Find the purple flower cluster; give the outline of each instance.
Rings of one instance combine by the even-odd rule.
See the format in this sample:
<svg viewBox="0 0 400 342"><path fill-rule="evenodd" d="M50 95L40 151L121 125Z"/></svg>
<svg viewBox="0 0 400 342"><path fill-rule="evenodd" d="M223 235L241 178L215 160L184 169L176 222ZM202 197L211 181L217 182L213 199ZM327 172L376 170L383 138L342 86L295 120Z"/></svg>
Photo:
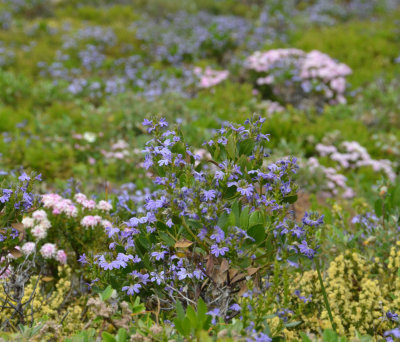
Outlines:
<svg viewBox="0 0 400 342"><path fill-rule="evenodd" d="M261 15L259 21L252 21L238 16L228 15L216 15L205 12L200 12L195 14L191 14L183 11L176 13L172 16L161 20L155 20L147 17L143 20L134 23L133 26L136 32L136 37L146 43L152 55L156 60L169 62L174 65L178 65L185 61L194 61L200 58L213 57L221 58L221 56L231 53L235 48L245 45L252 46L257 46L268 38L277 36L269 24L264 10ZM253 24L259 22L258 26Z"/></svg>
<svg viewBox="0 0 400 342"><path fill-rule="evenodd" d="M142 124L153 137L145 146L143 167L151 174L154 184L154 191L136 192L136 196L129 196L126 190L119 198L119 215L128 212L131 216L117 226L107 227L106 231L110 240L109 251L89 257L82 257L80 262L97 267L100 277L105 270L121 281L121 290L130 295L141 293L151 294L156 287L169 298L192 298L194 291L207 278L213 277L215 265L225 260L230 267L236 268L247 260L251 260L255 269L258 265L257 257L265 254L264 240L268 237L275 240L272 257L281 260L283 254L312 258L317 251L313 236L315 229L322 224L322 217L309 213L305 214L302 227L289 219L289 204L296 192L297 187L291 178L297 171L296 158L290 158L270 163L266 162L266 147L270 137L262 131L263 118L255 117L241 125L225 124L211 140L205 143L213 159L211 164L197 155L185 144L180 131L170 127L165 119L145 119ZM205 298L211 302L212 290L203 289ZM135 185L129 185L131 191Z"/></svg>
<svg viewBox="0 0 400 342"><path fill-rule="evenodd" d="M7 276L10 274L12 267L7 265L6 270L2 264L6 262L6 256L9 260L14 258L9 252L15 249L20 242L22 228L19 227L23 214L32 209L39 203L39 198L33 191L33 183L37 181L41 180L41 175L28 175L24 172L13 182L2 182L7 185L3 188L0 188L0 211L3 215L0 215L0 240L2 248L0 250L0 274Z"/></svg>

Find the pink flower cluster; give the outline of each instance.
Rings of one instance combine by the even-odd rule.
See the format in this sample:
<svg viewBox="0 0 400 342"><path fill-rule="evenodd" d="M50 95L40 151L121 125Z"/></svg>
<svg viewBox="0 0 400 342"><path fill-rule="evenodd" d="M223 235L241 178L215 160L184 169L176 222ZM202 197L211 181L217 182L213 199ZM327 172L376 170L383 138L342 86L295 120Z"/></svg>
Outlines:
<svg viewBox="0 0 400 342"><path fill-rule="evenodd" d="M42 196L42 201L45 208L53 209L52 214L56 215L64 213L69 217L76 217L78 213L78 209L75 203L69 199L65 199L57 194L47 194ZM108 212L112 209L112 205L107 202L102 200L98 203L92 199L88 199L85 194L78 193L74 196L74 200L81 205L83 209L91 210L98 209L102 211Z"/></svg>
<svg viewBox="0 0 400 342"><path fill-rule="evenodd" d="M304 56L304 52L301 50L293 48L287 49L277 49L271 50L264 52L257 51L247 58L246 63L246 68L254 70L258 72L267 72L276 67L277 62L284 62L288 63L292 60L295 61L296 59Z"/></svg>
<svg viewBox="0 0 400 342"><path fill-rule="evenodd" d="M127 158L130 154L128 147L129 147L128 143L123 140L118 140L117 142L111 145L111 151L101 150L101 152L107 160L108 159L117 159L122 160Z"/></svg>
<svg viewBox="0 0 400 342"><path fill-rule="evenodd" d="M91 200L87 199L86 195L85 195L81 193L77 193L74 197L75 201L79 204L84 208L91 210L95 209L96 207L96 202L93 200Z"/></svg>
<svg viewBox="0 0 400 342"><path fill-rule="evenodd" d="M354 193L353 189L346 185L347 179L344 175L339 173L335 168L329 167L325 167L320 164L317 158L312 157L308 159L307 164L310 170L313 171L318 169L323 172L327 180L326 186L328 192L334 194L332 195L337 195L339 192L339 190L342 190L342 198L350 198L354 197Z"/></svg>
<svg viewBox="0 0 400 342"><path fill-rule="evenodd" d="M67 260L67 256L64 250L57 250L57 248L55 244L49 243L47 243L42 246L40 250L40 254L46 259L54 259L60 263L62 264L66 264Z"/></svg>
<svg viewBox="0 0 400 342"><path fill-rule="evenodd" d="M308 53L301 50L293 49L277 49L264 52L256 52L247 58L246 63L247 68L266 75L259 77L256 81L258 85L268 84L273 86L277 83L284 81L285 83L298 84L300 89L305 93L312 92L322 92L325 99L332 103L346 103L344 95L347 83L345 78L352 73L351 69L345 64L337 62L327 55L319 51L315 50Z"/></svg>
<svg viewBox="0 0 400 342"><path fill-rule="evenodd" d="M324 83L329 84L331 89L338 94L344 94L346 87L346 81L345 77L351 74L352 70L346 64L337 62L327 55L317 50L313 50L305 55L301 68L300 77L303 79L321 79Z"/></svg>
<svg viewBox="0 0 400 342"><path fill-rule="evenodd" d="M78 193L74 196L74 200L66 199L57 194L51 193L42 196L42 200L44 208L50 210L47 212L42 209L34 211L31 217L24 217L22 223L27 230L28 228L37 242L27 242L21 246L22 253L27 256L32 254L37 248L37 243L41 240L46 238L48 229L52 227L48 215L52 215L57 216L64 213L69 219L73 218L77 220L81 217L80 222L83 227L88 228L93 228L99 224L105 228L112 226L112 223L98 215L84 215L94 210L106 213L112 210L112 206L109 202L102 200L98 202L92 199L88 199L86 195ZM47 242L43 244L39 251L42 256L46 259L54 259L63 264L67 262L67 255L62 249L58 250L54 243Z"/></svg>
<svg viewBox="0 0 400 342"><path fill-rule="evenodd" d="M395 172L393 170L391 161L384 159L380 160L376 160L372 159L367 150L356 141L349 142L345 141L341 145L344 152L339 152L335 146L330 145L317 144L316 149L320 154L322 156L328 156L332 160L337 162L341 167L345 169L352 168L356 168L366 166L370 166L376 172L383 171L392 182L395 180L396 176Z"/></svg>
<svg viewBox="0 0 400 342"><path fill-rule="evenodd" d="M90 215L86 215L88 216L84 216L80 222L83 227L88 228L93 228L97 226L97 225L101 225L105 228L110 227L113 225L107 220L105 220L101 217L97 215L94 216Z"/></svg>
<svg viewBox="0 0 400 342"><path fill-rule="evenodd" d="M285 109L281 104L275 101L265 100L263 100L258 106L259 109L261 110L265 110L266 114L269 116L271 116L276 113L280 113L284 111Z"/></svg>
<svg viewBox="0 0 400 342"><path fill-rule="evenodd" d="M49 208L52 209L52 213L55 215L64 214L69 217L76 217L78 213L78 211L76 207L72 201L68 199L65 199L61 196L57 194L51 193L50 194L46 194L42 196L42 201L43 203L45 208Z"/></svg>
<svg viewBox="0 0 400 342"><path fill-rule="evenodd" d="M64 250L58 250L55 244L49 243L45 243L40 249L40 253L44 259L54 259L60 263L62 264L66 264L67 262L67 255ZM22 246L21 250L24 255L28 256L32 254L36 249L36 244L33 242L27 242Z"/></svg>
<svg viewBox="0 0 400 342"><path fill-rule="evenodd" d="M60 196L56 194L49 194L43 196L43 202L45 207L54 209L52 213L56 215L60 213L64 213L71 217L76 217L78 213L78 209L75 203L68 199L65 199ZM86 195L81 193L78 193L73 197L77 204L81 205L82 209L93 210L97 209L103 212L108 212L112 210L112 206L108 201L101 200L97 203L93 199L88 199ZM100 224L105 227L111 226L110 222L97 215L87 215L82 218L80 222L83 227L88 228L93 228Z"/></svg>
<svg viewBox="0 0 400 342"><path fill-rule="evenodd" d="M21 250L24 255L28 256L32 254L36 249L36 244L33 242L27 242L22 246Z"/></svg>
<svg viewBox="0 0 400 342"><path fill-rule="evenodd" d="M204 71L202 68L198 67L197 66L194 70L195 75L199 78L199 87L202 88L209 88L215 86L228 78L229 74L229 71L225 70L220 71L211 69L212 68L206 67Z"/></svg>
<svg viewBox="0 0 400 342"><path fill-rule="evenodd" d="M25 229L30 229L31 233L37 241L38 240L43 239L47 236L47 232L50 227L51 229L51 223L48 219L47 214L45 211L40 209L33 212L32 217L27 217L23 218L22 223L23 224Z"/></svg>
<svg viewBox="0 0 400 342"><path fill-rule="evenodd" d="M33 237L38 241L46 238L48 229L51 228L51 223L48 218L46 211L40 209L32 213L32 217L23 217L22 223L25 229L29 229ZM55 244L49 243L45 243L40 250L40 254L46 259L53 258L59 262L65 265L67 258L66 253L62 250L57 250ZM28 256L32 254L36 249L36 242L27 242L20 248L18 247L24 255ZM46 197L48 202L50 197ZM52 198L56 198L53 195ZM60 203L59 201L56 203ZM54 208L53 213L54 215Z"/></svg>

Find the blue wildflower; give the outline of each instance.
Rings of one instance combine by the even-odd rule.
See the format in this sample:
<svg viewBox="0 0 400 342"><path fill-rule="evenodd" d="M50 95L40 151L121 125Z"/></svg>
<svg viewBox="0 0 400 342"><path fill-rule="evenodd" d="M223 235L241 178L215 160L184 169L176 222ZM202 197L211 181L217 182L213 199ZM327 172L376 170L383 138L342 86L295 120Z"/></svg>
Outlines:
<svg viewBox="0 0 400 342"><path fill-rule="evenodd" d="M216 244L213 244L211 247L211 254L212 254L217 257L225 255L225 253L229 251L229 248L227 247L220 247Z"/></svg>
<svg viewBox="0 0 400 342"><path fill-rule="evenodd" d="M141 284L133 284L135 285L126 286L122 287L122 291L126 291L128 295L134 295L136 292L136 294L140 292Z"/></svg>

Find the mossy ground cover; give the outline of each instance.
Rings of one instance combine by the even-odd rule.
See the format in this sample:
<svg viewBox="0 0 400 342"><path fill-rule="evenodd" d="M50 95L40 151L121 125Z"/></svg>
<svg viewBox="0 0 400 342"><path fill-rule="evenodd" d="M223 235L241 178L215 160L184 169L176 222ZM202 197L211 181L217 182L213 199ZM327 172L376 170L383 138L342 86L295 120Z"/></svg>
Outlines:
<svg viewBox="0 0 400 342"><path fill-rule="evenodd" d="M180 341L196 339L200 341L295 341L396 340L400 335L396 313L400 311L398 231L400 210L399 172L400 168L400 4L395 1L161 1L103 1L1 0L0 5L0 185L0 340L36 340L105 341ZM342 63L350 68L341 103L327 100L325 92L333 80L311 79L312 91L297 70L313 49L327 55L334 66ZM15 251L12 229L37 210L43 210L51 226L45 232L25 224L22 242L36 242L37 254ZM300 60L279 58L273 69L251 70L247 60L255 51L285 53L292 47L303 51ZM22 284L28 289L18 299L31 303L15 314L16 292L10 293L12 273L29 266ZM160 262L165 255L174 257L167 262L175 265L176 279L162 287ZM41 174L43 179L33 191L16 187L23 172ZM212 86L202 86L200 72L227 72ZM229 302L222 302L209 283L230 287ZM35 202L40 196L58 193L57 204ZM164 148L152 150L149 133L156 135ZM54 253L51 248L64 251L69 259L64 266ZM121 263L118 269L101 269L112 258ZM75 207L78 213L69 215L55 204ZM137 236L128 242L121 232L137 230ZM241 134L240 126L248 119L249 136ZM223 283L224 272L241 281ZM197 285L204 280L197 272L203 265L208 281ZM84 252L92 266L87 269L81 259ZM318 279L317 265L321 266L324 289ZM165 120L174 133L161 131ZM231 176L228 187L219 171ZM273 74L275 80L264 83L258 81ZM112 205L112 209L102 210L103 200ZM237 274L247 272L247 284ZM218 276L206 272L224 269ZM238 241L238 255L233 247L232 241ZM13 189L16 198L10 196L6 189ZM34 301L30 299L32 292L38 291ZM239 234L248 234L253 243ZM118 252L129 255L123 260Z"/></svg>

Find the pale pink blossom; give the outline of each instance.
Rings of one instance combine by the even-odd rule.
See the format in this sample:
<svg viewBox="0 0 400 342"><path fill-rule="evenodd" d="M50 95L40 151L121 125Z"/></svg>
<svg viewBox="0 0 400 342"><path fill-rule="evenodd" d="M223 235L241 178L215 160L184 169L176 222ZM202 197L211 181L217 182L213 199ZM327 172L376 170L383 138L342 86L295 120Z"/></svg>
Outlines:
<svg viewBox="0 0 400 342"><path fill-rule="evenodd" d="M29 228L33 227L34 223L34 219L29 217L25 217L24 219L23 217L22 223L24 227L25 228Z"/></svg>
<svg viewBox="0 0 400 342"><path fill-rule="evenodd" d="M110 221L106 220L102 220L101 223L101 225L105 228L107 228L112 227L112 223Z"/></svg>
<svg viewBox="0 0 400 342"><path fill-rule="evenodd" d="M21 249L24 255L28 255L27 256L33 253L36 247L36 244L33 242L26 242L22 247Z"/></svg>
<svg viewBox="0 0 400 342"><path fill-rule="evenodd" d="M87 228L92 228L101 223L102 219L101 217L97 215L95 216L88 215L88 216L83 217L81 221L82 226L83 226Z"/></svg>
<svg viewBox="0 0 400 342"><path fill-rule="evenodd" d="M51 222L47 219L42 221L37 225L40 226L44 229L47 230L50 228L51 228Z"/></svg>
<svg viewBox="0 0 400 342"><path fill-rule="evenodd" d="M113 150L117 150L121 149L119 150L127 149L129 147L128 143L123 140L119 140L111 146L111 149Z"/></svg>
<svg viewBox="0 0 400 342"><path fill-rule="evenodd" d="M32 217L36 220L41 221L47 219L47 214L44 210L40 209L42 210L35 210L37 211L33 212Z"/></svg>
<svg viewBox="0 0 400 342"><path fill-rule="evenodd" d="M76 193L78 194L75 194L74 198L77 203L82 204L82 202L86 201L87 199L86 195L85 195L81 193Z"/></svg>
<svg viewBox="0 0 400 342"><path fill-rule="evenodd" d="M93 210L96 206L96 202L93 200L85 200L81 202L81 205L85 208L91 210Z"/></svg>
<svg viewBox="0 0 400 342"><path fill-rule="evenodd" d="M42 200L44 204L44 207L53 209L52 212L53 215L65 214L69 217L76 217L76 216L78 212L74 204L71 200L67 199L65 199L59 195L57 194L47 194L42 196Z"/></svg>
<svg viewBox="0 0 400 342"><path fill-rule="evenodd" d="M284 60L288 58L299 57L304 56L304 52L298 49L292 49L277 49L271 50L264 52L257 51L247 58L246 63L247 68L252 69L258 72L266 72L273 68L276 63Z"/></svg>
<svg viewBox="0 0 400 342"><path fill-rule="evenodd" d="M356 195L355 194L352 188L348 187L347 187L343 193L342 196L344 198L352 198Z"/></svg>
<svg viewBox="0 0 400 342"><path fill-rule="evenodd" d="M199 78L199 87L202 88L209 88L214 86L218 84L227 79L229 75L229 71L225 70L222 71L214 70L208 67L204 70L198 67L194 68L194 72Z"/></svg>
<svg viewBox="0 0 400 342"><path fill-rule="evenodd" d="M326 156L330 154L335 153L337 152L337 148L334 146L330 146L324 145L319 143L319 144L316 145L316 149L319 153L322 156Z"/></svg>
<svg viewBox="0 0 400 342"><path fill-rule="evenodd" d="M97 209L101 210L102 211L107 211L107 212L111 210L112 209L112 205L109 202L102 200L97 204Z"/></svg>
<svg viewBox="0 0 400 342"><path fill-rule="evenodd" d="M67 255L64 250L58 250L56 256L56 260L62 264L65 265L67 262Z"/></svg>
<svg viewBox="0 0 400 342"><path fill-rule="evenodd" d="M47 243L43 245L40 250L41 255L46 259L54 258L56 256L57 250L56 245L51 243Z"/></svg>
<svg viewBox="0 0 400 342"><path fill-rule="evenodd" d="M55 203L56 203L63 199L62 198L60 195L51 193L50 194L46 194L42 196L42 201L44 205L45 208L51 208L53 207Z"/></svg>
<svg viewBox="0 0 400 342"><path fill-rule="evenodd" d="M31 230L32 235L38 240L45 238L47 235L47 230L45 229L40 225L35 225Z"/></svg>

